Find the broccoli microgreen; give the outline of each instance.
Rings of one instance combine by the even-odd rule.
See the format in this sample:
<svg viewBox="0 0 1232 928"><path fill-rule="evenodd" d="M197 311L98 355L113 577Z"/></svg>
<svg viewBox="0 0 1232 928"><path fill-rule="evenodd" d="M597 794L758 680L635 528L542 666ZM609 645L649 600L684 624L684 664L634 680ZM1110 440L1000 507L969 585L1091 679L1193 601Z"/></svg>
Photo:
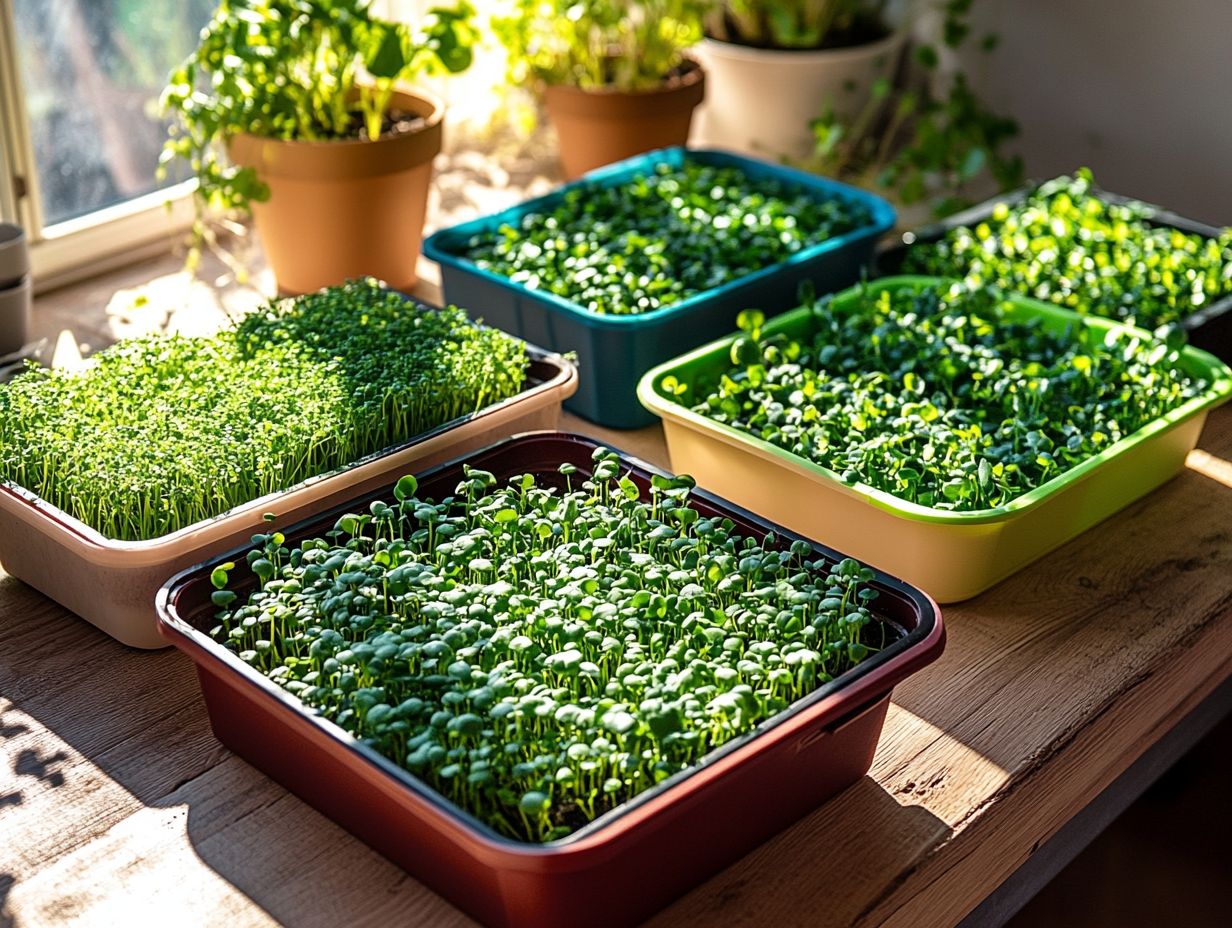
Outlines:
<svg viewBox="0 0 1232 928"><path fill-rule="evenodd" d="M916 504L943 510L968 511L1001 506L1084 461L1197 395L1206 384L1176 366L1183 333L1165 327L1153 338L1120 336L1084 326L1050 329L1039 320L1012 316L1000 290L943 282L920 289L914 283L857 291L855 304L842 306L829 296L812 301L808 333L796 338L762 332L763 316L751 310L737 320L743 334L732 343L729 368L693 383L670 382L659 386L694 411L829 468L849 483L862 483Z"/></svg>
<svg viewBox="0 0 1232 928"><path fill-rule="evenodd" d="M454 495L438 500L418 496L414 477L403 477L386 500L340 518L333 532L287 547L280 538L258 534L247 557L260 587L223 608L212 634L238 656L314 709L506 836L537 843L560 837L700 760L708 751L747 732L884 646L885 625L870 612L872 571L851 559L830 563L806 542L742 534L730 519L703 515L689 504L691 478L655 476L644 493L611 450L597 448L589 475L570 463L553 475L519 475L500 486L491 473L466 467Z"/></svg>
<svg viewBox="0 0 1232 928"><path fill-rule="evenodd" d="M752 178L737 168L686 161L680 169L660 163L655 170L614 186L571 188L553 209L526 213L516 226L507 225L471 238L465 256L479 267L534 289L543 289L598 314L631 315L656 310L780 262L804 248L868 224L871 218L864 204L835 197L826 199L776 180Z"/></svg>

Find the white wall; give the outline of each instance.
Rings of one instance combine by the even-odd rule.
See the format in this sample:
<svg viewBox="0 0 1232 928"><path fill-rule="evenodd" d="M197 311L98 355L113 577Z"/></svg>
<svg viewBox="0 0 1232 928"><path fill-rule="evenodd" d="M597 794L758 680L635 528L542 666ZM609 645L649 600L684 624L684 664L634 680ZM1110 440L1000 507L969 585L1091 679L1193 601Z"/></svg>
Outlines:
<svg viewBox="0 0 1232 928"><path fill-rule="evenodd" d="M1031 177L1049 177L1088 164L1104 188L1168 206L1179 213L1220 225L1232 225L1232 0L975 0L976 24L1000 33L1001 43L988 66L973 68L972 78L990 103L1018 119L1023 130L1019 146Z"/></svg>

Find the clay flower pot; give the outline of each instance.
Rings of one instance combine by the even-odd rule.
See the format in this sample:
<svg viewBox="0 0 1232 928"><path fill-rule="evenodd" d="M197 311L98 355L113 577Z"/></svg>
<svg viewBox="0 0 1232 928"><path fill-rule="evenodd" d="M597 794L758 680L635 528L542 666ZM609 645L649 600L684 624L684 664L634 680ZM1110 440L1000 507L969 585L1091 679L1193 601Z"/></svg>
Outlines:
<svg viewBox="0 0 1232 928"><path fill-rule="evenodd" d="M829 106L845 121L854 118L867 105L875 80L893 75L906 38L905 32L896 31L879 40L855 47L815 50L787 50L755 48L707 38L692 49L709 76L708 100L698 111L694 145L715 146L745 154L776 159L803 159L811 153L815 144L810 126Z"/></svg>
<svg viewBox="0 0 1232 928"><path fill-rule="evenodd" d="M572 180L595 168L655 149L684 145L688 138L693 111L702 102L705 92L705 71L693 61L686 61L682 72L657 88L644 91L592 90L560 85L545 88L545 103L549 118L557 133L562 167L566 179Z"/></svg>
<svg viewBox="0 0 1232 928"><path fill-rule="evenodd" d="M423 117L424 124L416 130L373 141L359 139L316 142L287 141L240 134L229 140L228 153L234 163L253 168L271 192L268 201L252 203L257 230L282 294L303 294L353 278L373 276L400 290L414 287L433 159L442 146L443 103L425 94L395 92L390 108Z"/></svg>

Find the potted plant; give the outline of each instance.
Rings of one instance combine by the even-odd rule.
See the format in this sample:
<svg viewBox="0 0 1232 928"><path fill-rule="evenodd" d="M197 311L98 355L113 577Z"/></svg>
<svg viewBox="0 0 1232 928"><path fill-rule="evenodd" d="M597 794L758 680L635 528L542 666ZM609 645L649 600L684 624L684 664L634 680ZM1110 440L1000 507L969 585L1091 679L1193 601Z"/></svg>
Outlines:
<svg viewBox="0 0 1232 928"><path fill-rule="evenodd" d="M807 156L790 159L796 166L877 192L893 202L902 225L908 227L961 210L989 193L1021 185L1025 169L1021 158L1005 151L1018 132L1017 122L991 109L975 92L954 53L974 40L969 15L973 0L944 0L930 17L921 17L909 64L896 75L877 76L871 83L860 108L845 111L830 102L807 118L811 144L807 146ZM979 48L986 54L996 49L997 35L987 34L978 39Z"/></svg>
<svg viewBox="0 0 1232 928"><path fill-rule="evenodd" d="M492 21L508 52L510 82L516 85L532 83L542 89L547 115L558 136L561 163L566 179L574 179L593 168L655 149L686 143L694 110L705 95L705 73L685 52L701 38L701 18L710 0L512 0L514 9Z"/></svg>
<svg viewBox="0 0 1232 928"><path fill-rule="evenodd" d="M309 504L320 504L412 461L440 460L504 432L554 425L561 401L577 384L572 366L503 333L471 323L461 310L423 308L372 282L353 283L274 303L212 337L154 336L117 342L83 371L32 369L0 389L0 557L9 573L25 580L128 645L160 647L150 607L154 593L170 572L201 559L210 547L248 537L269 511L284 521Z"/></svg>
<svg viewBox="0 0 1232 928"><path fill-rule="evenodd" d="M581 382L569 409L609 428L634 428L654 421L636 400L636 382L646 370L684 348L724 334L736 312L757 300L769 313L793 308L802 279L825 291L857 281L878 240L893 224L893 210L878 197L819 177L726 152L676 148L639 156L596 172L557 191L502 212L437 232L425 242L425 255L441 263L445 298L460 305L482 306L489 322L557 351L577 352Z"/></svg>
<svg viewBox="0 0 1232 928"><path fill-rule="evenodd" d="M893 77L906 38L904 30L891 27L885 13L886 0L720 0L704 22L706 35L693 52L709 74L708 99L698 112L694 137L697 144L710 145L781 160L803 159L814 149L809 123L827 109L842 119L854 118L864 107L876 81Z"/></svg>
<svg viewBox="0 0 1232 928"><path fill-rule="evenodd" d="M203 218L205 206L252 213L281 293L298 294L369 274L403 290L413 286L433 159L441 147L443 106L428 93L403 91L398 86L426 73L463 71L470 63L474 35L469 4L431 10L415 28L374 17L366 0L223 0L201 35L199 47L170 75L161 103L172 119L162 162L185 159L196 177L198 213L189 263L194 265L201 243L213 237Z"/></svg>
<svg viewBox="0 0 1232 928"><path fill-rule="evenodd" d="M945 638L936 604L903 583L779 529L694 488L691 478L666 475L578 436L542 433L513 439L417 477L409 475L277 534L268 532L171 580L158 597L162 632L196 661L214 731L232 748L488 925L512 928L630 925L804 814L869 769L892 686L939 655Z"/></svg>
<svg viewBox="0 0 1232 928"><path fill-rule="evenodd" d="M1232 397L1232 372L1211 355L1182 345L1174 331L1152 333L992 289L929 277L886 277L816 301L769 321L753 310L740 316L740 334L697 350L649 372L639 385L643 403L663 417L671 460L735 502L824 541L919 585L942 602L970 598L1148 492L1181 470L1210 410Z"/></svg>

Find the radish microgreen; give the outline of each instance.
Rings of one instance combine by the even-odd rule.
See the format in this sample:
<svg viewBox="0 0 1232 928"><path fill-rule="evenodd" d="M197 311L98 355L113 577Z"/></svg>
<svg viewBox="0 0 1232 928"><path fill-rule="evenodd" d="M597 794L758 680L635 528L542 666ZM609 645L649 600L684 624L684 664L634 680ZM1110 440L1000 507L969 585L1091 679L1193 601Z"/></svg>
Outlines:
<svg viewBox="0 0 1232 928"><path fill-rule="evenodd" d="M279 538L258 534L247 557L260 587L223 611L212 634L250 665L504 835L537 843L558 838L693 764L712 749L746 733L882 647L886 626L870 613L872 571L851 559L830 563L806 542L742 534L730 519L704 515L690 505L691 478L654 476L645 488L629 476L615 452L598 448L589 475L570 463L556 474L517 476L500 486L491 473L466 467L454 495L435 500L418 495L414 478L403 477L391 499L339 518L334 531L289 547Z"/></svg>

